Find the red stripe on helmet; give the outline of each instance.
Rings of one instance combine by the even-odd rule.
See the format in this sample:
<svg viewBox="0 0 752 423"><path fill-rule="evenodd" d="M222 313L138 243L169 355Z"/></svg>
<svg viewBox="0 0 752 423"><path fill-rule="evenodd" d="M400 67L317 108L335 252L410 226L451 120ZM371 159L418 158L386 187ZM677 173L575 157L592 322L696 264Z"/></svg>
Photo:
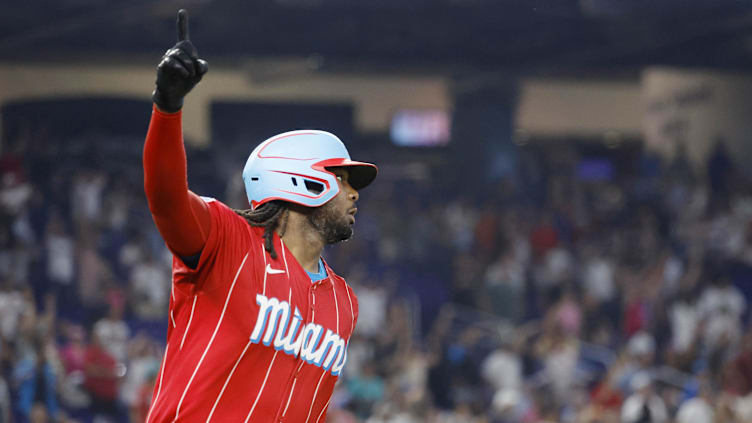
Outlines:
<svg viewBox="0 0 752 423"><path fill-rule="evenodd" d="M264 159L278 159L297 160L301 161L314 160L318 159L318 157L308 158L296 158L280 156L262 156L263 150L267 148L271 144L276 141L289 137L300 135L317 135L317 133L309 132L298 133L290 134L271 139L267 143L257 154L257 157Z"/></svg>

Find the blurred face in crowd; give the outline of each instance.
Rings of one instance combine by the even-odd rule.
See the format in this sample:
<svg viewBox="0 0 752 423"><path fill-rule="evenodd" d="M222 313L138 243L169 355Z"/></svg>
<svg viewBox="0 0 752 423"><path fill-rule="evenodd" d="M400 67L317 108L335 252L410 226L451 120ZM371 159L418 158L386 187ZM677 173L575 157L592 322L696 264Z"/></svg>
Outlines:
<svg viewBox="0 0 752 423"><path fill-rule="evenodd" d="M45 404L37 403L32 406L29 417L29 423L46 423L49 421L45 406Z"/></svg>
<svg viewBox="0 0 752 423"><path fill-rule="evenodd" d="M310 223L313 227L322 237L326 244L332 244L349 239L353 234L353 230L352 226L355 221L355 214L357 211L355 204L359 196L356 190L349 185L349 171L345 168L339 168L330 168L329 170L336 175L339 187L339 193L330 201L322 206L313 209L307 216Z"/></svg>

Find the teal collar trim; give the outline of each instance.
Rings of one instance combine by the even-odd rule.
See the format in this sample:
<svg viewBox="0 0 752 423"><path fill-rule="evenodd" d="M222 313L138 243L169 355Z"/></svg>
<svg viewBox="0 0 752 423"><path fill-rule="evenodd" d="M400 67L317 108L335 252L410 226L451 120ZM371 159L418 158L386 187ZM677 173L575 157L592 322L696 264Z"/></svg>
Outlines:
<svg viewBox="0 0 752 423"><path fill-rule="evenodd" d="M319 269L317 273L313 273L306 270L306 272L309 276L310 277L312 282L316 282L325 279L327 276L326 270L322 260L320 257L319 262Z"/></svg>

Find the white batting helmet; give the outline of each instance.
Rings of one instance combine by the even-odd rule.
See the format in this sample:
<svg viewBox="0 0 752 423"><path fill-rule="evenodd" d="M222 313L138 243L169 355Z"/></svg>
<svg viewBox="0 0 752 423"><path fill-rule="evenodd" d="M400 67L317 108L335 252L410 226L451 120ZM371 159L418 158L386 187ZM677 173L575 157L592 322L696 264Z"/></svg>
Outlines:
<svg viewBox="0 0 752 423"><path fill-rule="evenodd" d="M242 174L249 202L254 209L267 202L274 200L283 200L310 207L321 206L336 196L339 191L336 176L327 168L336 167L349 167L349 184L358 191L372 182L377 174L377 167L370 163L352 161L346 148L339 138L328 132L317 130L297 130L276 135L266 140L254 149L247 161Z"/></svg>

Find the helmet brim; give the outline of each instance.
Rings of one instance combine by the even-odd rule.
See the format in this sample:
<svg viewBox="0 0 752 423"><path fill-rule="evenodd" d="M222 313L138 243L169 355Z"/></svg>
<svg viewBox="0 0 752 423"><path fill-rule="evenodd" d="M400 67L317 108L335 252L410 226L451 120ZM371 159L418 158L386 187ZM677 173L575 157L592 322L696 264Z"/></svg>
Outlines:
<svg viewBox="0 0 752 423"><path fill-rule="evenodd" d="M347 159L341 159L339 160L328 160L325 166L326 168L337 167L347 167L349 172L349 183L355 190L359 190L369 185L377 177L378 169L376 165L371 163L354 161Z"/></svg>

